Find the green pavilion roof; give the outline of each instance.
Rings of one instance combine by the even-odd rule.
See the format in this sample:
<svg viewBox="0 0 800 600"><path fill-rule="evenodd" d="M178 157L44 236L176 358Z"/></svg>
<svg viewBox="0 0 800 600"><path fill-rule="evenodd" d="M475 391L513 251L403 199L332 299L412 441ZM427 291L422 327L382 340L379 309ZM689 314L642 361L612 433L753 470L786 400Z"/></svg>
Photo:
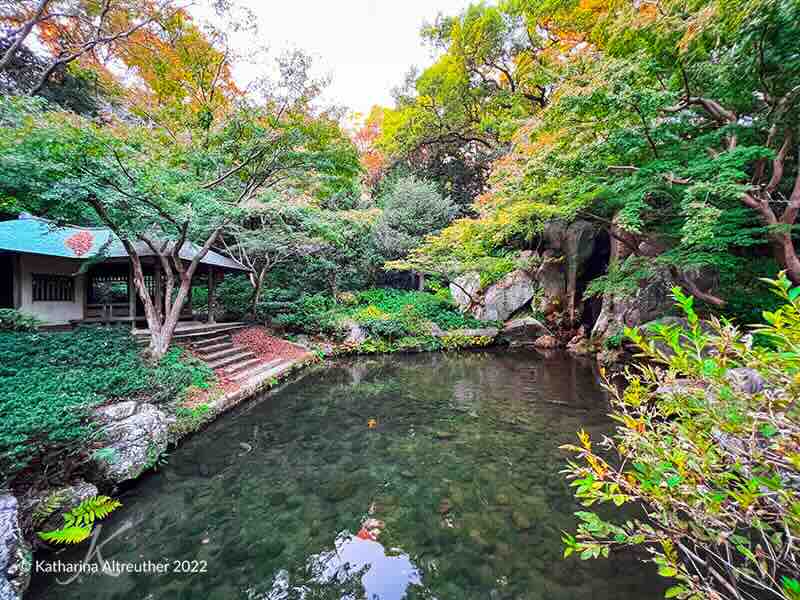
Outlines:
<svg viewBox="0 0 800 600"><path fill-rule="evenodd" d="M18 219L0 222L0 251L35 254L74 259L89 259L100 254L106 258L127 258L128 254L117 236L107 228L97 227L81 227L69 225L58 225L50 221L23 213ZM202 264L243 271L249 270L239 262L210 250L201 261ZM190 260L200 251L198 245L186 243L180 253L181 259ZM144 243L139 243L136 248L140 256L153 255L152 251Z"/></svg>

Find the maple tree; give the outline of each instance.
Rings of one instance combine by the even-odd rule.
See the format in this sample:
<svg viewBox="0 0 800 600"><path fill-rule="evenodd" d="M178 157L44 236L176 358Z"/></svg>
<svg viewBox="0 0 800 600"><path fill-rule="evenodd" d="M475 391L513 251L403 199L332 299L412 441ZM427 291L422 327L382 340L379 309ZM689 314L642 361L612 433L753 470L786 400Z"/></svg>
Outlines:
<svg viewBox="0 0 800 600"><path fill-rule="evenodd" d="M518 1L507 5L536 22L558 41L545 50L560 53L558 76L548 85L548 105L510 123L509 151L492 163L488 188L473 196L477 217L471 234L482 240L482 257L499 258L534 244L548 219L588 219L621 238L625 256L646 260L611 265L623 276L638 279L657 268L668 269L676 283L717 309L724 309L740 284L728 283L730 292L717 294L700 291L691 274L710 267L728 282L766 252L788 275L794 282L800 278L794 235L800 200L800 171L797 167L797 134L800 70L792 39L797 39L798 6L790 2L755 2L742 7L711 1L694 3L690 11L680 2L628 4L595 2L545 4ZM497 222L514 235L491 235ZM415 260L427 262L426 249L422 247ZM426 246L431 253L437 246L435 242ZM602 292L602 279L594 286Z"/></svg>
<svg viewBox="0 0 800 600"><path fill-rule="evenodd" d="M387 165L387 159L384 153L378 148L377 143L380 137L383 118L383 109L379 106L374 106L353 135L353 140L358 150L361 164L365 171L365 184L371 188L375 187L383 176Z"/></svg>
<svg viewBox="0 0 800 600"><path fill-rule="evenodd" d="M157 29L160 20L167 19L178 10L175 0L24 0L0 3L0 23L9 27L11 41L0 59L0 71L7 69L28 38L33 35L49 51L49 57L28 91L30 95L37 95L53 75L75 62L102 72L111 80L106 65L114 58L118 56L121 49L129 45L131 36L146 29Z"/></svg>
<svg viewBox="0 0 800 600"><path fill-rule="evenodd" d="M321 83L309 75L310 59L299 51L277 57L277 79L263 81L256 93L246 94L231 83L228 60L233 54L226 31L217 27L204 32L185 13L177 12L155 33L140 30L135 49L127 49L119 55L140 75L130 97L130 106L148 122L114 121L102 125L74 115L51 110L41 102L7 98L3 102L4 125L0 139L0 160L4 165L0 188L32 211L62 219L85 215L86 207L119 237L131 260L134 284L142 302L151 337L149 353L157 359L167 350L198 265L226 229L265 191L292 184L314 193L326 194L347 188L359 174L356 152L327 115L311 113L309 102L318 95ZM165 277L163 304L147 289L140 253L154 254ZM184 260L180 251L194 243L193 257ZM319 178L311 176L317 172L329 174ZM163 64L156 61L156 54L165 58Z"/></svg>

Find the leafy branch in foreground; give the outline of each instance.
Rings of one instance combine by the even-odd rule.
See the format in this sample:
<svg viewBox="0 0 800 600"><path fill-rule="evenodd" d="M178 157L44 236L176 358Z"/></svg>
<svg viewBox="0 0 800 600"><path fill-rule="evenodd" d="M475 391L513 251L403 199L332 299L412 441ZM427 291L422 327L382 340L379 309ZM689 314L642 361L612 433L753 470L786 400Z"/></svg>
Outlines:
<svg viewBox="0 0 800 600"><path fill-rule="evenodd" d="M87 499L71 510L63 514L64 524L60 529L38 533L39 537L46 542L65 544L77 544L90 537L94 527L95 521L103 519L116 509L122 506L120 502L107 496L99 495Z"/></svg>
<svg viewBox="0 0 800 600"><path fill-rule="evenodd" d="M714 319L702 324L693 308L693 299L674 288L674 297L687 318L688 326L658 325L645 334L632 328L625 332L649 362L629 367L624 390L606 381L618 427L615 434L593 445L586 433L579 432L579 445L563 446L578 457L565 471L581 503L587 507L602 503L642 505L644 517L612 523L589 511L576 512L580 521L575 534L564 533L565 556L576 553L583 559L596 558L622 547L644 547L661 575L676 580L665 595L670 598L706 599L772 597L799 600L800 547L800 428L797 399L800 392L800 291L782 274L779 280L769 282L785 304L776 311L764 313L765 323L754 328L761 345L729 322Z"/></svg>

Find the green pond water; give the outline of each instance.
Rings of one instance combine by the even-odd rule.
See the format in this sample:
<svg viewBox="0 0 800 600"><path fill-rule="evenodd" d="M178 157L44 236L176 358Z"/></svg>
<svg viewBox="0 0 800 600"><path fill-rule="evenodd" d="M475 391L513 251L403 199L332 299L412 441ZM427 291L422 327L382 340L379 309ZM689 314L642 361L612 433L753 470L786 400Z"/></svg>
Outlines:
<svg viewBox="0 0 800 600"><path fill-rule="evenodd" d="M313 372L230 413L171 453L167 464L120 495L125 506L105 521L98 537L102 558L143 569L146 562L168 565L164 573L85 574L64 586L55 581L69 576L35 574L29 599L92 599L102 600L221 599L275 600L305 598L392 600L410 599L645 600L663 597L663 584L652 568L627 555L589 562L562 558L561 531L574 529L576 505L560 472L567 457L557 446L572 441L581 426L596 435L610 431L607 402L589 364L563 357L545 358L531 351L415 355L352 359ZM51 555L38 555L36 560L78 564L89 549L86 545ZM367 518L383 523L367 523L374 531L361 529Z"/></svg>

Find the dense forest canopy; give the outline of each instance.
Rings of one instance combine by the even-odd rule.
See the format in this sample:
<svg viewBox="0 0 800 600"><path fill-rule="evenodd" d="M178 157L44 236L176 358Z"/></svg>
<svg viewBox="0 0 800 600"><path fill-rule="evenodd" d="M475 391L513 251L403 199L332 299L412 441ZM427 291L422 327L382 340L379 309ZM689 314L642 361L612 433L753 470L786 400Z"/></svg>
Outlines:
<svg viewBox="0 0 800 600"><path fill-rule="evenodd" d="M397 82L392 106L375 105L366 115L352 115L324 99L328 76L319 76L311 57L301 50L267 51L255 17L233 0L197 3L172 0L0 0L0 213L4 219L27 211L60 224L101 225L113 231L125 247L149 331L148 358L163 367L178 320L196 288L207 295L193 316L214 310L361 353L481 347L512 331L534 329L543 350L563 346L619 357L629 337L657 366L628 372L625 392L609 384L620 432L601 444L623 460L612 468L582 431L568 470L584 502L640 503L653 508L646 523L615 525L583 511L576 536L565 534L566 552L596 559L617 547L646 545L661 574L679 581L666 594L677 598L772 597L800 600L796 540L800 537L797 416L800 292L797 222L800 211L800 1L788 0L505 0L475 3L421 25L419 41L432 51L432 63ZM208 301L213 283L198 285L199 263L212 248L237 259L248 273L226 277L219 287L219 308ZM146 284L142 256L153 257L166 288L163 297ZM149 372L125 334L117 337L136 373ZM635 330L668 315L688 330L655 323L657 344ZM13 327L36 328L35 320L11 310ZM730 323L747 325L762 318L767 322L747 337ZM39 432L25 404L17 403L26 427ZM199 250L189 261L180 256L189 243ZM49 386L38 397L48 415ZM496 311L520 290L520 302ZM211 10L211 18L199 18L198 3Z"/></svg>
<svg viewBox="0 0 800 600"><path fill-rule="evenodd" d="M379 147L387 154L386 163L417 165L446 190L461 190L466 177L471 183L474 217L460 221L419 249L411 265L443 261L442 247L452 248L452 261L463 269L534 245L546 221L586 219L606 225L626 249L605 278L610 288L629 277L640 278L656 265L670 268L684 287L699 295L691 279L680 272L692 267L713 269L722 274L726 289L702 297L714 307L724 307L736 285L730 279L732 273L764 274L784 268L795 282L800 281L793 231L799 206L797 132L800 58L796 51L800 7L794 2L505 2L473 5L460 16L443 17L423 29L423 37L442 50L438 59L399 94L397 106L383 111ZM433 155L454 167L429 173L426 160Z"/></svg>

